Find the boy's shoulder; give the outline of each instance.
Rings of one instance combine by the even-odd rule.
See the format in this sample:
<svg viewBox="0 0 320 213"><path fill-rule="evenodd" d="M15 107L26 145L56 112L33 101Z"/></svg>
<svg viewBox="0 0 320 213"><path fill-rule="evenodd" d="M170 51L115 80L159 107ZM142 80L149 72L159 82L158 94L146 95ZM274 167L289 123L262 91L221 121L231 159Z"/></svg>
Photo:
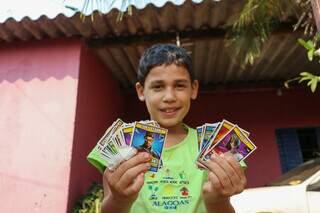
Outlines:
<svg viewBox="0 0 320 213"><path fill-rule="evenodd" d="M186 124L184 124L184 128L185 127L187 131L187 135L185 139L186 140L192 140L197 139L197 134L196 129L195 129L191 127Z"/></svg>
<svg viewBox="0 0 320 213"><path fill-rule="evenodd" d="M188 132L189 134L189 132L194 133L196 133L196 129L186 124L183 124L185 128Z"/></svg>

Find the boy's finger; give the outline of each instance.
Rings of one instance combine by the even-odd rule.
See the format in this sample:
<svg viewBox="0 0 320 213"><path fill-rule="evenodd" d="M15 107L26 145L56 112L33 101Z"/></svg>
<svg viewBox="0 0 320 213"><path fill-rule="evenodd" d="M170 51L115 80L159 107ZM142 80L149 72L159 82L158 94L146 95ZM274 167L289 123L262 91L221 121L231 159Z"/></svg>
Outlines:
<svg viewBox="0 0 320 213"><path fill-rule="evenodd" d="M220 189L220 191L222 186L221 184L219 180L219 179L215 173L211 172L209 172L208 177L210 181L212 190L215 190L216 191Z"/></svg>
<svg viewBox="0 0 320 213"><path fill-rule="evenodd" d="M150 167L150 163L142 163L134 167L129 169L121 176L120 181L119 179L116 185L116 188L121 191L128 187L129 185L133 183L133 182L137 177L138 175L147 171Z"/></svg>
<svg viewBox="0 0 320 213"><path fill-rule="evenodd" d="M232 153L228 152L224 154L224 157L229 163L233 168L236 173L237 173L240 178L245 178L245 173L243 169L241 168L240 164L235 158Z"/></svg>
<svg viewBox="0 0 320 213"><path fill-rule="evenodd" d="M115 184L111 184L111 185L115 185L120 179L123 174L128 170L131 168L148 161L150 160L151 155L145 152L144 152L136 155L130 159L120 164L120 166L113 172L112 173L112 178L109 178L109 182L110 181Z"/></svg>
<svg viewBox="0 0 320 213"><path fill-rule="evenodd" d="M140 173L135 180L131 186L127 188L127 191L126 189L125 193L127 196L131 196L137 194L141 189L144 183L144 173Z"/></svg>
<svg viewBox="0 0 320 213"><path fill-rule="evenodd" d="M216 162L211 160L206 160L208 161L201 161L209 170L209 171L214 173L218 178L221 184L224 188L228 188L232 185L231 182L231 181L228 176L222 168Z"/></svg>
<svg viewBox="0 0 320 213"><path fill-rule="evenodd" d="M220 156L216 155L217 156L213 155L211 156L211 160L217 163L224 171L229 178L231 182L233 187L237 188L240 182L240 178L241 179L237 173L234 169L229 163L229 162L224 156L224 154ZM234 159L230 158L229 160L231 161L236 159Z"/></svg>

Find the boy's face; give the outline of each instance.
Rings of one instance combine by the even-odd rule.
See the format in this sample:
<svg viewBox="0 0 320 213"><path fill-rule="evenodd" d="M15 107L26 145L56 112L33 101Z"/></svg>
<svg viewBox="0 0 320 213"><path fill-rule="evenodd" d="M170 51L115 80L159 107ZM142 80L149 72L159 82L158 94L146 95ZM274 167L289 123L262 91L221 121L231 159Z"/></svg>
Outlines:
<svg viewBox="0 0 320 213"><path fill-rule="evenodd" d="M195 99L197 97L198 87L198 83L196 80L191 82L190 76L187 70L182 66L178 66L174 64L169 65L163 65L152 68L146 77L144 87L139 83L136 84L136 88L139 99L146 102L146 105L151 118L156 121L162 126L168 128L174 127L181 124L183 120L190 108L191 99Z"/></svg>

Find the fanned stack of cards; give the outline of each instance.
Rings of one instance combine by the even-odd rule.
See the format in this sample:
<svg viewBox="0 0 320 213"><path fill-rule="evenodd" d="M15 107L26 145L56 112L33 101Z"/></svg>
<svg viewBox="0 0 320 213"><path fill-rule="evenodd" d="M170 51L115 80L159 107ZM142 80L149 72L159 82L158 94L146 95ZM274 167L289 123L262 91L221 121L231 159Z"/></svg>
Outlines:
<svg viewBox="0 0 320 213"><path fill-rule="evenodd" d="M253 152L257 148L249 138L250 133L236 125L226 120L222 120L221 122L213 123L207 123L201 126L197 127L197 133L199 153L197 160L201 167L205 169L205 167L200 160L205 161L210 158L212 154L219 154L224 153L230 151L240 163Z"/></svg>
<svg viewBox="0 0 320 213"><path fill-rule="evenodd" d="M142 121L130 123L124 123L121 119L117 119L106 131L95 147L87 157L90 162L102 172L106 166L111 170L115 169L119 164L126 160L128 160L138 152L143 151L151 154L151 166L149 171L156 172L161 168L162 164L161 157L167 134L167 130L160 127L158 123L154 121Z"/></svg>

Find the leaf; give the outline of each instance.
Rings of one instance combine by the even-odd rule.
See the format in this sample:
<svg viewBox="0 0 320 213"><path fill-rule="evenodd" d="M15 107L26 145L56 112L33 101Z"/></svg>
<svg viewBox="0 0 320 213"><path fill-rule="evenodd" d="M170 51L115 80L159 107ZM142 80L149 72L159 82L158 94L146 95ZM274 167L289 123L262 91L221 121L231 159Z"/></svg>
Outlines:
<svg viewBox="0 0 320 213"><path fill-rule="evenodd" d="M311 83L311 91L314 92L315 92L315 91L317 87L317 82L318 84L317 78L315 78L310 81Z"/></svg>
<svg viewBox="0 0 320 213"><path fill-rule="evenodd" d="M308 76L310 78L314 77L313 76L311 73L307 72L301 72L300 75L303 76Z"/></svg>
<svg viewBox="0 0 320 213"><path fill-rule="evenodd" d="M306 77L301 77L299 81L300 84L302 82L308 80L311 78L304 76Z"/></svg>
<svg viewBox="0 0 320 213"><path fill-rule="evenodd" d="M306 43L309 50L311 49L315 49L314 44L311 40L308 40L307 43Z"/></svg>
<svg viewBox="0 0 320 213"><path fill-rule="evenodd" d="M299 38L298 41L298 43L307 49L309 49L307 44L303 39Z"/></svg>
<svg viewBox="0 0 320 213"><path fill-rule="evenodd" d="M307 54L308 56L309 61L312 61L313 60L314 50L312 49L310 50L309 50Z"/></svg>

